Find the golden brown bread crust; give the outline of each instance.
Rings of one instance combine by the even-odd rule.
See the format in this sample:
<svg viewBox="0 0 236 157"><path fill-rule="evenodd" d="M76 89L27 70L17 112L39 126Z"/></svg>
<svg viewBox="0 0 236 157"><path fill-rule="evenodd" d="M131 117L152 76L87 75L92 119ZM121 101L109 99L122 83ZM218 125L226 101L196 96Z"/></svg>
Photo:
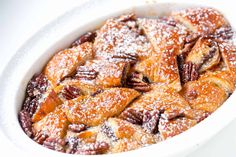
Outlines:
<svg viewBox="0 0 236 157"><path fill-rule="evenodd" d="M39 103L40 101L39 107L38 105L37 109L32 118L32 122L36 122L40 120L44 117L49 113L53 111L54 111L54 109L58 106L62 104L62 102L57 95L54 90L51 90L49 91L42 96L42 98L40 98Z"/></svg>
<svg viewBox="0 0 236 157"><path fill-rule="evenodd" d="M180 51L183 46L186 37L188 33L184 27L179 27L170 25L164 21L160 19L138 19L139 24L144 31L148 38L152 44L155 50L151 57L139 63L135 66L135 70L144 73L151 81L155 82L159 82L167 84L170 88L174 88L178 91L181 90L180 78L178 68L177 62L176 58ZM147 66L144 70L143 66Z"/></svg>
<svg viewBox="0 0 236 157"><path fill-rule="evenodd" d="M197 124L197 122L196 120L192 120L184 117L180 117L182 118L175 119L168 121L164 119L160 119L159 125L159 129L161 137L164 139L166 139L177 135L187 130Z"/></svg>
<svg viewBox="0 0 236 157"><path fill-rule="evenodd" d="M198 70L200 73L205 71L211 68L219 63L221 58L219 50L218 45L215 41L209 38L206 38L200 37L197 41L192 49L186 58L186 62L190 62L198 66L199 66L199 70Z"/></svg>
<svg viewBox="0 0 236 157"><path fill-rule="evenodd" d="M202 75L199 79L201 81L205 81L214 83L220 87L220 88L224 89L227 94L231 94L234 91L235 87L234 81L230 72L225 70L223 71L207 72Z"/></svg>
<svg viewBox="0 0 236 157"><path fill-rule="evenodd" d="M96 86L101 86L105 88L108 87L116 87L123 86L127 76L128 70L129 72L130 65L129 63L122 61L113 61L95 60L90 60L92 61L87 61L84 66L80 66L77 71L76 77L81 83L88 84ZM95 75L94 78L88 79L82 74L90 71L94 73L96 73L92 75Z"/></svg>
<svg viewBox="0 0 236 157"><path fill-rule="evenodd" d="M95 57L100 59L103 58L108 59L106 58L121 59L123 58L121 58L115 56L119 56L120 53L126 54L126 57L122 57L124 58L122 59L129 62L130 60L129 58L133 56L140 60L144 59L152 53L152 47L145 36L141 35L138 28L136 28L136 22L132 20L127 22L122 22L122 16L121 19L111 19L107 20L105 24L99 29L97 33L97 37L95 38L94 47L96 53ZM129 26L129 22L133 25L134 26Z"/></svg>
<svg viewBox="0 0 236 157"><path fill-rule="evenodd" d="M59 107L60 108L56 108L55 111L54 111L50 113L45 117L41 120L36 123L34 123L33 128L36 134L38 132L43 132L43 133L48 135L49 137L58 138L62 138L66 135L67 127L69 123L65 114L61 108Z"/></svg>
<svg viewBox="0 0 236 157"><path fill-rule="evenodd" d="M223 26L229 25L229 24L222 14L218 11L212 8L189 8L191 9L187 9L176 12L174 12L170 15L172 16L177 20L184 24L186 26L192 31L196 33L203 34L210 34L215 32L217 28L219 28Z"/></svg>
<svg viewBox="0 0 236 157"><path fill-rule="evenodd" d="M91 59L93 56L92 43L86 42L79 46L68 49L61 51L54 55L45 68L44 71L45 74L55 87L63 78L72 74L76 71L77 66L84 64L86 60Z"/></svg>
<svg viewBox="0 0 236 157"><path fill-rule="evenodd" d="M105 90L101 93L98 94L94 96L81 96L66 103L64 105L65 112L70 122L75 123L81 123L85 124L89 126L95 126L100 124L106 120L106 119L115 115L117 115L134 99L141 94L138 93L138 92L132 89L124 88L111 88Z"/></svg>
<svg viewBox="0 0 236 157"><path fill-rule="evenodd" d="M223 104L223 103L227 98L228 97L225 91L213 82L199 81L191 81L193 82L189 82L184 85L182 91L181 90L181 95L188 101L190 106L194 109L203 110L209 112L214 112L217 108Z"/></svg>
<svg viewBox="0 0 236 157"><path fill-rule="evenodd" d="M108 19L101 28L84 34L72 43L72 47L61 51L53 56L44 69L42 74L32 78L27 87L26 98L19 116L20 124L28 136L38 143L48 148L71 154L94 155L129 151L159 142L177 135L192 127L206 118L219 108L235 89L236 79L235 69L236 65L236 49L231 40L233 34L231 26L219 12L211 8L192 8L172 13L168 16L153 18L136 18L135 14L127 14L116 18Z"/></svg>
<svg viewBox="0 0 236 157"><path fill-rule="evenodd" d="M190 109L190 106L189 106L187 101L183 100L185 99L179 95L175 90L171 89L160 89L165 87L163 87L157 86L159 87L154 87L154 89L142 95L130 105L127 109L131 108L139 111L144 110L163 110L161 111L170 110L178 110L181 112L185 112L185 111Z"/></svg>
<svg viewBox="0 0 236 157"><path fill-rule="evenodd" d="M231 43L227 42L225 42L219 45L223 60L226 65L227 70L231 73L231 74L233 78L235 84L236 82L236 76L235 78L236 74L236 46Z"/></svg>
<svg viewBox="0 0 236 157"><path fill-rule="evenodd" d="M105 127L101 127L100 131L98 134L97 140L100 141L108 141L111 145L110 149L109 150L110 153L115 153L133 150L141 147L155 143L155 140L152 134L147 133L139 126L135 125L123 120L116 118L109 118L103 125L107 126ZM109 128L110 134L113 134L113 139L111 139L111 135L110 138L106 129Z"/></svg>
<svg viewBox="0 0 236 157"><path fill-rule="evenodd" d="M160 19L153 19L141 18L137 20L140 26L144 31L144 32L147 36L153 46L155 51L153 55L151 56L160 55L167 49L171 51L175 55L179 54L181 52L179 52L183 45L186 37L188 34L188 32L186 28L184 27L180 27L171 25L165 22L167 21Z"/></svg>

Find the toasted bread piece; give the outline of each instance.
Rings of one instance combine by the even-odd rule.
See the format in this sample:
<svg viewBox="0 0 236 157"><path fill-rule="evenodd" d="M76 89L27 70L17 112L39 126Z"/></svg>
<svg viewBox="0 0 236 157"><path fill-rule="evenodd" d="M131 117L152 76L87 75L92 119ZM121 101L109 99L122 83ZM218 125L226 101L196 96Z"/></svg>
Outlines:
<svg viewBox="0 0 236 157"><path fill-rule="evenodd" d="M198 123L202 121L206 118L211 115L211 113L203 110L193 109L189 109L191 110L186 111L184 114L185 117L193 120L196 120L197 122Z"/></svg>
<svg viewBox="0 0 236 157"><path fill-rule="evenodd" d="M137 111L141 111L145 110L152 111L150 110L164 111L168 110L169 112L171 111L176 112L183 113L190 109L189 103L173 89L169 89L168 87L164 87L158 86L152 88L154 89L149 92L145 93L142 95L130 105L127 109L131 108Z"/></svg>
<svg viewBox="0 0 236 157"><path fill-rule="evenodd" d="M167 50L162 54L162 55L160 59L159 66L158 74L157 72L155 79L154 77L154 82L158 83L162 83L171 88L175 89L176 91L180 91L182 87L181 85L180 78L177 61L176 57L171 51Z"/></svg>
<svg viewBox="0 0 236 157"><path fill-rule="evenodd" d="M137 71L141 73L145 76L148 77L149 80L153 82L158 76L156 75L158 75L159 67L160 57L154 56L152 57L151 57L136 64L135 65L133 69L135 70L133 71Z"/></svg>
<svg viewBox="0 0 236 157"><path fill-rule="evenodd" d="M210 8L191 8L183 10L182 10L175 12L174 11L171 15L177 20L182 23L189 28L193 32L205 35L206 34L210 34L215 32L217 28L219 28L223 26L229 25L229 24L222 14L218 11L216 9Z"/></svg>
<svg viewBox="0 0 236 157"><path fill-rule="evenodd" d="M116 118L109 118L103 125L107 126L105 127L101 127L100 131L97 137L98 142L99 141L109 141L106 139L110 139L109 144L110 142L111 148L110 146L109 152L114 153L126 151L128 151L139 148L143 146L144 146L155 143L155 140L153 135L145 132L140 126L135 125L123 120Z"/></svg>
<svg viewBox="0 0 236 157"><path fill-rule="evenodd" d="M44 71L45 74L55 87L63 78L64 78L75 73L77 67L80 65L84 64L86 60L91 59L92 59L93 55L93 52L92 43L86 42L78 46L68 49L63 50L54 55L45 68Z"/></svg>
<svg viewBox="0 0 236 157"><path fill-rule="evenodd" d="M203 110L211 113L215 111L218 107L220 107L227 98L228 96L225 91L216 84L212 82L204 81L193 81L186 83L183 87L182 92L181 90L181 95L188 101L190 106L194 109Z"/></svg>
<svg viewBox="0 0 236 157"><path fill-rule="evenodd" d="M177 27L170 25L161 19L157 19L140 18L139 17L138 22L140 26L144 31L144 32L147 36L153 46L155 51L152 55L158 55L156 56L162 55L163 52L167 50L166 49L170 50L174 55L176 55L180 53L180 48L181 50L188 32L186 28L182 27Z"/></svg>
<svg viewBox="0 0 236 157"><path fill-rule="evenodd" d="M77 79L72 78L68 78L63 81L56 87L54 89L60 99L64 102L68 100L70 100L78 97L82 95L95 95L101 92L105 88L101 86L96 86L89 84Z"/></svg>
<svg viewBox="0 0 236 157"><path fill-rule="evenodd" d="M95 39L94 45L94 49L96 53L96 57L101 59L102 58L108 59L107 58L119 59L127 61L132 61L136 59L141 60L146 58L151 55L153 49L151 45L148 41L146 37L141 34L139 29L136 26L136 22L133 18L130 22L128 19L124 21L121 16L121 18L119 19L111 19L107 20L105 24L97 31L97 36ZM119 57L119 53L124 55L123 57ZM129 26L129 24L135 25L133 26Z"/></svg>
<svg viewBox="0 0 236 157"><path fill-rule="evenodd" d="M50 113L45 117L41 120L33 124L33 130L34 128L35 132L39 132L41 131L46 134L50 137L55 138L62 138L66 135L67 127L69 123L69 122L67 119L65 114L61 108L59 107L60 108L56 108L55 111L54 111Z"/></svg>
<svg viewBox="0 0 236 157"><path fill-rule="evenodd" d="M194 46L191 51L186 58L185 62L190 62L198 66L199 72L203 72L211 68L219 63L221 58L219 50L217 43L213 40L208 38L199 38Z"/></svg>
<svg viewBox="0 0 236 157"><path fill-rule="evenodd" d="M83 144L94 143L96 142L97 136L99 130L98 127L92 127L79 133L76 133L70 130L68 130L65 138L68 142L69 141L75 139L80 142L81 146Z"/></svg>
<svg viewBox="0 0 236 157"><path fill-rule="evenodd" d="M98 94L94 96L81 96L76 99L69 101L65 104L65 112L70 122L75 123L82 123L89 126L95 126L100 124L106 120L106 119L115 115L119 115L120 112L123 111L126 106L134 99L141 94L138 93L138 92L132 89L124 88L111 88L103 91L103 92Z"/></svg>
<svg viewBox="0 0 236 157"><path fill-rule="evenodd" d="M166 120L161 118L159 122L159 131L162 138L165 139L175 136L187 130L197 124L197 122L196 120L192 120L184 117L180 117L182 118L179 118L171 120Z"/></svg>
<svg viewBox="0 0 236 157"><path fill-rule="evenodd" d="M46 93L44 93L38 101L39 104L37 108L35 113L33 114L32 118L32 122L36 122L42 119L49 113L53 111L54 111L54 110L57 106L62 104L62 102L59 98L54 90L51 90Z"/></svg>
<svg viewBox="0 0 236 157"><path fill-rule="evenodd" d="M199 80L202 81L206 81L214 83L220 87L222 89L224 89L227 94L231 94L234 90L235 88L232 76L229 71L216 71L214 72L207 72L202 75L201 76Z"/></svg>
<svg viewBox="0 0 236 157"><path fill-rule="evenodd" d="M112 61L96 60L93 60L86 62L87 63L83 66L79 67L77 71L76 78L78 79L85 84L87 84L105 87L112 87L123 86L126 78L130 67L130 64L126 62L122 61ZM93 77L87 73L92 72Z"/></svg>
<svg viewBox="0 0 236 157"><path fill-rule="evenodd" d="M227 71L228 69L231 74L233 78L234 82L235 85L236 81L236 46L231 43L227 43L225 42L219 45L223 60L226 65Z"/></svg>
<svg viewBox="0 0 236 157"><path fill-rule="evenodd" d="M180 79L177 62L176 58L183 46L185 38L186 37L188 32L184 29L180 29L180 27L175 27L168 24L164 22L159 19L138 19L139 24L141 28L142 28L155 49L155 54L151 55L156 57L154 58L156 59L143 60L144 63L140 63L136 66L136 70L140 72L144 71L144 75L145 73L151 73L146 77L150 76L150 80L156 83L158 82L160 83L164 83L169 84L170 88L174 88L178 91L181 90L181 86ZM142 65L149 65L147 69L155 69L150 72L153 72L157 74L153 74L148 71L146 72L143 69ZM158 65L156 66L153 68L154 65Z"/></svg>

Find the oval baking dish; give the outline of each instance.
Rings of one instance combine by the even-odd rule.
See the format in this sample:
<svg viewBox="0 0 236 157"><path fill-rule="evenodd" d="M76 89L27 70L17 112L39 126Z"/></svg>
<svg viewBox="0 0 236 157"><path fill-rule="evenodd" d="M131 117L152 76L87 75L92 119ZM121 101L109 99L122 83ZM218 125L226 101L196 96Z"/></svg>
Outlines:
<svg viewBox="0 0 236 157"><path fill-rule="evenodd" d="M36 73L40 72L51 57L57 52L67 47L79 36L91 30L99 28L107 19L121 15L125 13L134 12L139 17L151 17L162 16L174 10L178 10L191 7L197 7L202 5L187 3L174 3L160 2L138 1L134 4L129 0L125 5L118 1L116 7L103 11L103 8L108 8L108 6L114 6L116 2L100 1L91 1L71 11L45 27L22 46L7 65L1 77L0 85L1 87L0 126L4 137L12 143L14 148L20 150L20 152L27 152L28 155L37 153L38 156L47 155L53 156L54 155L69 156L69 154L59 154L56 152L42 147L31 140L26 136L19 125L17 116L25 95L25 87L32 76ZM160 156L183 156L191 152L196 149L222 129L236 117L233 111L235 111L236 105L232 105L235 100L235 93L233 93L222 106L209 117L197 125L181 134L165 141L133 151L117 154L112 154L108 156L121 156L134 155L138 156L150 154L150 156L157 154ZM226 17L234 28L234 24L230 17L225 13ZM91 11L96 8L96 15ZM216 8L221 11L221 8ZM214 6L215 5L208 5L214 7ZM99 5L101 3L104 5Z"/></svg>

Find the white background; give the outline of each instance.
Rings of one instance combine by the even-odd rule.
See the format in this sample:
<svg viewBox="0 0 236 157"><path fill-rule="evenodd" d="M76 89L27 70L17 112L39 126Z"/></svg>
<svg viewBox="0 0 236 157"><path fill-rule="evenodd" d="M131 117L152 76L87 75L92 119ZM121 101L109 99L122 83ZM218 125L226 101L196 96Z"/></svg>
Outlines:
<svg viewBox="0 0 236 157"><path fill-rule="evenodd" d="M22 44L41 28L53 20L57 17L63 14L67 11L83 3L88 0L0 0L0 72L4 67L11 57ZM205 145L201 148L188 157L213 157L236 157L236 119L229 126L212 139ZM1 153L9 153L14 150L1 149ZM222 3L226 3L228 1L222 1ZM1 137L0 139L2 144Z"/></svg>

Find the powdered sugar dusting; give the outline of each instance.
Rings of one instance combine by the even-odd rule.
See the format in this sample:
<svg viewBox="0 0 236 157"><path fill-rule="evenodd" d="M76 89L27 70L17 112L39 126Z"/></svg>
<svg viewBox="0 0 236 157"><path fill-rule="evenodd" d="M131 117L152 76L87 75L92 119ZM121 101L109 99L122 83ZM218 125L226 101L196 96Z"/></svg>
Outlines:
<svg viewBox="0 0 236 157"><path fill-rule="evenodd" d="M73 154L89 155L115 153L133 150L159 142L177 135L192 127L209 116L213 112L222 105L235 88L236 80L236 49L232 41L232 28L222 15L217 10L210 8L191 8L169 14L170 16L151 18L136 18L134 13L123 15L117 18L108 19L101 28L86 33L78 38L70 47L55 54L49 61L42 74L31 80L27 88L27 96L23 107L20 113L20 120L23 130L38 143L50 149ZM182 73L196 79L183 81ZM197 43L203 39L207 41L205 45ZM185 74L183 67L187 68Z"/></svg>
<svg viewBox="0 0 236 157"><path fill-rule="evenodd" d="M216 10L212 8L190 8L192 9L188 9L177 12L178 13L174 12L172 15L179 20L185 24L192 30L201 34L207 34L212 33L218 28L225 25L228 25L228 23L221 13Z"/></svg>
<svg viewBox="0 0 236 157"><path fill-rule="evenodd" d="M141 59L146 58L146 56L148 56L152 53L152 49L150 44L145 36L141 35L140 34L139 29L136 27L131 28L125 23L118 20L113 19L109 19L105 24L99 31L98 29L98 34L95 40L94 44L94 48L96 52L96 57L99 58L108 58L118 53L127 53L133 55L138 55L140 60Z"/></svg>

